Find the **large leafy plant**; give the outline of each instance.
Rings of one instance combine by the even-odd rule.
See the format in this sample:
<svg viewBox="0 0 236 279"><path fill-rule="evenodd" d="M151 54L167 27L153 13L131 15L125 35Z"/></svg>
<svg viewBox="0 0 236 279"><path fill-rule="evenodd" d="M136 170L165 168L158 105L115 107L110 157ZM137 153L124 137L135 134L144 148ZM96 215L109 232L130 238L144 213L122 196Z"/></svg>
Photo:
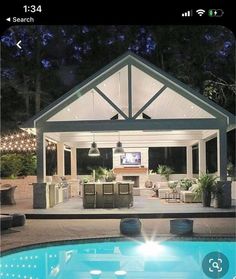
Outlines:
<svg viewBox="0 0 236 279"><path fill-rule="evenodd" d="M200 197L203 192L207 192L212 193L214 190L216 183L216 181L218 177L211 174L205 173L207 174L201 174L197 181L198 182L198 186L195 192L196 192L196 197Z"/></svg>
<svg viewBox="0 0 236 279"><path fill-rule="evenodd" d="M188 191L191 186L192 186L193 182L191 179L187 178L184 178L180 180L180 183L179 183L182 190Z"/></svg>
<svg viewBox="0 0 236 279"><path fill-rule="evenodd" d="M174 170L170 167L166 165L158 165L157 169L157 173L160 174L160 175L165 177L168 182L169 180L169 178L172 173L174 173Z"/></svg>

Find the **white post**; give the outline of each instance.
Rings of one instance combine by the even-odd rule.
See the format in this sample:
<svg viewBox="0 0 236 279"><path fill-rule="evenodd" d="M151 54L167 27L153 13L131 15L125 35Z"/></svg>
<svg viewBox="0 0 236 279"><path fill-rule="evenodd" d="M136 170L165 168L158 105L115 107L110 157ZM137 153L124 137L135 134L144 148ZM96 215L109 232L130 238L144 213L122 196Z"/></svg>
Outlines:
<svg viewBox="0 0 236 279"><path fill-rule="evenodd" d="M71 179L76 180L77 178L77 148L75 147L71 147Z"/></svg>
<svg viewBox="0 0 236 279"><path fill-rule="evenodd" d="M217 131L217 166L218 176L219 176L221 181L227 181L227 136L226 129L225 129L222 128Z"/></svg>
<svg viewBox="0 0 236 279"><path fill-rule="evenodd" d="M37 182L40 183L44 182L46 178L46 151L45 140L45 136L43 132L40 128L37 128L37 138L36 136L37 144Z"/></svg>
<svg viewBox="0 0 236 279"><path fill-rule="evenodd" d="M206 173L206 142L203 140L199 140L199 145L198 143L199 149L199 176L202 173Z"/></svg>
<svg viewBox="0 0 236 279"><path fill-rule="evenodd" d="M187 146L186 149L186 162L187 174L187 178L192 178L193 176L193 168L192 153L192 146Z"/></svg>
<svg viewBox="0 0 236 279"><path fill-rule="evenodd" d="M62 176L66 175L64 173L64 146L63 142L58 142L57 145L57 175Z"/></svg>

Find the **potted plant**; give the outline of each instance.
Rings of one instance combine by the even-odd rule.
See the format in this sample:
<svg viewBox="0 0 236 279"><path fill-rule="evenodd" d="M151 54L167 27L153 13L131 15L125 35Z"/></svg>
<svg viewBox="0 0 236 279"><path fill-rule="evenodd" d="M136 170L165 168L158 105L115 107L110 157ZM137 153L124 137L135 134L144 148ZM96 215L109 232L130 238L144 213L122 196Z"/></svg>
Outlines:
<svg viewBox="0 0 236 279"><path fill-rule="evenodd" d="M107 182L111 182L116 180L116 176L114 172L112 171L114 170L108 170L105 175L105 179Z"/></svg>
<svg viewBox="0 0 236 279"><path fill-rule="evenodd" d="M95 171L95 181L105 180L106 172L107 174L107 169L100 166L96 168Z"/></svg>
<svg viewBox="0 0 236 279"><path fill-rule="evenodd" d="M89 181L89 179L85 177L85 178L82 179L82 183L88 183Z"/></svg>
<svg viewBox="0 0 236 279"><path fill-rule="evenodd" d="M187 178L184 178L180 180L180 186L182 190L187 191L188 191L191 186L192 186L193 182L191 179Z"/></svg>
<svg viewBox="0 0 236 279"><path fill-rule="evenodd" d="M169 188L173 191L171 192L177 192L178 181L171 181L173 182L169 182L168 184Z"/></svg>
<svg viewBox="0 0 236 279"><path fill-rule="evenodd" d="M214 205L215 208L230 208L231 206L232 201L231 196L231 181L217 181L213 189Z"/></svg>
<svg viewBox="0 0 236 279"><path fill-rule="evenodd" d="M222 184L216 183L213 188L213 192L212 190L214 201L214 208L222 208L224 207L224 203L223 192Z"/></svg>
<svg viewBox="0 0 236 279"><path fill-rule="evenodd" d="M197 196L201 195L202 197L202 201L203 207L210 207L211 203L211 195L213 191L214 185L215 187L217 177L213 175L207 173L205 174L201 174L199 178L198 179L198 187L196 193L197 191Z"/></svg>
<svg viewBox="0 0 236 279"><path fill-rule="evenodd" d="M166 180L169 181L169 179L170 175L175 171L172 168L166 165L158 165L157 169L157 173L161 175L163 178L164 176Z"/></svg>

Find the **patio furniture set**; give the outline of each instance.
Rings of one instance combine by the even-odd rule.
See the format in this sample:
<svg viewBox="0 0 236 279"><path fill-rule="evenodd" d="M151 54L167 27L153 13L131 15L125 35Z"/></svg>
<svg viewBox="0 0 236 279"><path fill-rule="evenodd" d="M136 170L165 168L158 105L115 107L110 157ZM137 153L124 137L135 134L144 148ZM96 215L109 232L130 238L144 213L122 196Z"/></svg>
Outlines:
<svg viewBox="0 0 236 279"><path fill-rule="evenodd" d="M197 184L192 184L192 186L187 190L181 190L181 188L178 184L177 182L171 181L169 182L159 182L155 185L154 185L153 189L156 193L157 197L161 198L159 199L164 199L168 202L174 202L195 203L200 203L201 201L201 197L197 196L195 192L198 186ZM176 183L177 185L176 187L172 188L168 187L170 186L168 185L172 183Z"/></svg>

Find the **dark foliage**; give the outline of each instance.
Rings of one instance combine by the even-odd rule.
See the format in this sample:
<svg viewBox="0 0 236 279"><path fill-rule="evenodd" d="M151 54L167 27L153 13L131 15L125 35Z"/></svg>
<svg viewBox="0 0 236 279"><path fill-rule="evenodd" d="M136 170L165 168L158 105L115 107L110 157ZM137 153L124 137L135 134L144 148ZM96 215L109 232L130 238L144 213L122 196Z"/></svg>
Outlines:
<svg viewBox="0 0 236 279"><path fill-rule="evenodd" d="M24 121L77 84L126 51L130 50L148 60L213 100L233 113L235 106L235 89L234 85L235 69L234 59L235 39L231 31L221 26L124 26L13 26L1 37L2 47L2 105L3 109L2 128L15 127L18 121ZM22 42L22 50L17 49L15 44L20 38Z"/></svg>

